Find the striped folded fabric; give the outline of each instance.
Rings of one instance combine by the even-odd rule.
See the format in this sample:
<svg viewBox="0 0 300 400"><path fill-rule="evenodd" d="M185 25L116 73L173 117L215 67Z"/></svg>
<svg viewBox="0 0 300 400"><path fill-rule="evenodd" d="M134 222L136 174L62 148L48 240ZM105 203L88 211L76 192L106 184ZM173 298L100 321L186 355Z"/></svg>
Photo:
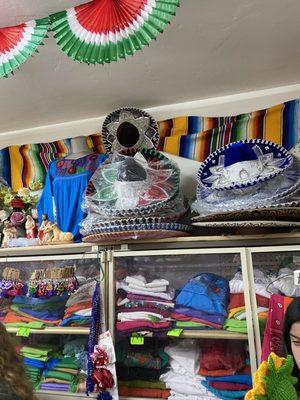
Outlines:
<svg viewBox="0 0 300 400"><path fill-rule="evenodd" d="M280 104L266 109L233 116L217 117L183 116L158 122L160 138L157 150L202 162L215 150L231 142L239 140L260 138L272 141L290 150L298 142L299 122L299 99ZM37 180L44 182L49 163L56 158L63 157L72 152L70 138L49 143L29 144L18 146L10 146L0 151L0 174L15 191L22 187L28 187L31 182ZM103 145L101 133L87 136L87 144L95 153L106 153Z"/></svg>
<svg viewBox="0 0 300 400"><path fill-rule="evenodd" d="M218 117L207 117L187 116L174 118L159 122L160 138L158 150L161 151L202 162L213 152L219 148L231 142L248 139L255 139L259 138L272 141L283 146L289 150L298 142L299 123L298 118L299 100L293 100L265 109L234 116Z"/></svg>

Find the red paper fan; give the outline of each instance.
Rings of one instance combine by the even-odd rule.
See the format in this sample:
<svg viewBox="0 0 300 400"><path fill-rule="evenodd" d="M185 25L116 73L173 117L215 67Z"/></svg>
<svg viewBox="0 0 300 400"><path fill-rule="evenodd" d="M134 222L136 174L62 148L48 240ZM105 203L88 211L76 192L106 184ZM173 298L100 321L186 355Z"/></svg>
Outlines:
<svg viewBox="0 0 300 400"><path fill-rule="evenodd" d="M176 9L179 5L179 0L94 0L90 2L52 15L51 17L54 36L61 49L74 59L82 62L95 64L99 63L103 64L111 61L115 61L128 55L132 55L138 50L149 44L150 41L156 38L159 33L162 33L165 27L170 21L175 14Z"/></svg>
<svg viewBox="0 0 300 400"><path fill-rule="evenodd" d="M41 44L47 33L49 26L49 18L43 18L45 19L33 20L26 23L11 27L0 28L0 77L6 77L22 64L36 51L38 46Z"/></svg>

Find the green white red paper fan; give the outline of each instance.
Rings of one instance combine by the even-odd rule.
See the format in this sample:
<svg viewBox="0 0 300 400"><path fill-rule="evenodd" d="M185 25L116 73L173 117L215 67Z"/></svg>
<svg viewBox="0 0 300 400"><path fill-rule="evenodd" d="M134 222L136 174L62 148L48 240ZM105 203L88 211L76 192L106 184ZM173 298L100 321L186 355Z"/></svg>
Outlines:
<svg viewBox="0 0 300 400"><path fill-rule="evenodd" d="M42 44L43 40L46 36L49 28L50 22L50 18L44 18L30 21L16 26L0 28L0 78L6 77L15 70L22 64L36 51L38 46Z"/></svg>
<svg viewBox="0 0 300 400"><path fill-rule="evenodd" d="M147 45L161 33L175 14L180 0L94 0L88 3L77 6L51 16L51 25L54 36L58 44L65 53L75 60L91 64L102 64L117 60L133 54Z"/></svg>

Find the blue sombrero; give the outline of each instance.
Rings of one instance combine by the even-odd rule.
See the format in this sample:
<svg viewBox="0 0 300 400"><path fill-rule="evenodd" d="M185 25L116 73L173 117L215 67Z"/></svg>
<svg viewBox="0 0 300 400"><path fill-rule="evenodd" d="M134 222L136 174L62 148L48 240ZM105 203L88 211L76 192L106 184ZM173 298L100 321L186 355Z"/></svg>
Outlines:
<svg viewBox="0 0 300 400"><path fill-rule="evenodd" d="M231 143L219 149L210 155L202 164L198 173L198 180L206 187L217 190L227 190L244 188L258 184L273 178L280 174L293 163L293 156L283 147L270 141L258 139L252 139L250 140L240 141Z"/></svg>

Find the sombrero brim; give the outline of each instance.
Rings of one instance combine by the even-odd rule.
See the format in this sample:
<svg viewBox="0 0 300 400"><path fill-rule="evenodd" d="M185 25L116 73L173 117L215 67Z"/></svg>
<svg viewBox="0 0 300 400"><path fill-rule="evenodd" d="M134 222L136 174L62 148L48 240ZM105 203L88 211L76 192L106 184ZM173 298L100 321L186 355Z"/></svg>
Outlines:
<svg viewBox="0 0 300 400"><path fill-rule="evenodd" d="M233 211L227 212L223 212L207 215L199 215L192 217L192 223L202 222L217 221L242 221L253 220L290 221L300 221L300 207L271 207L269 208L262 208L246 210Z"/></svg>
<svg viewBox="0 0 300 400"><path fill-rule="evenodd" d="M163 224L146 224L131 226L130 225L121 227L124 229L113 230L114 228L99 231L86 236L83 239L84 242L91 242L95 243L99 242L115 240L121 240L144 239L158 239L170 237L175 237L186 236L191 235L192 227L187 225L172 223L174 224L161 223Z"/></svg>

